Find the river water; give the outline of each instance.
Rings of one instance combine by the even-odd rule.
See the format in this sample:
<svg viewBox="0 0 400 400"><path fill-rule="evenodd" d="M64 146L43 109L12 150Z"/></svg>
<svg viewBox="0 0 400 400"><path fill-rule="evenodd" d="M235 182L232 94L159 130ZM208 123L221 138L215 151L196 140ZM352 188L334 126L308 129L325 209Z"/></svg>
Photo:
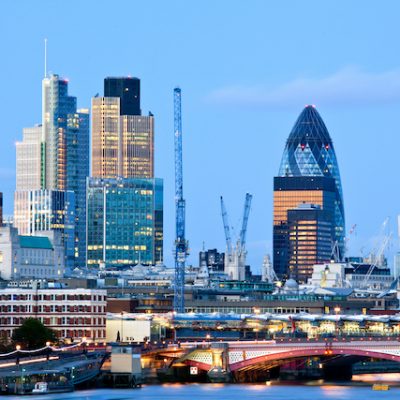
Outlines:
<svg viewBox="0 0 400 400"><path fill-rule="evenodd" d="M275 400L299 400L338 399L342 400L395 399L400 399L400 388L392 388L388 391L373 391L370 385L366 386L349 386L327 385L319 386L297 385L273 385L269 386L260 384L167 384L143 386L139 389L103 389L82 391L53 395L30 396L27 398L37 400L41 399L46 400L54 399L61 400L75 399L84 400L126 400L130 399L141 400L197 400L201 399L224 400L270 399ZM21 397L12 396L6 399L21 399Z"/></svg>

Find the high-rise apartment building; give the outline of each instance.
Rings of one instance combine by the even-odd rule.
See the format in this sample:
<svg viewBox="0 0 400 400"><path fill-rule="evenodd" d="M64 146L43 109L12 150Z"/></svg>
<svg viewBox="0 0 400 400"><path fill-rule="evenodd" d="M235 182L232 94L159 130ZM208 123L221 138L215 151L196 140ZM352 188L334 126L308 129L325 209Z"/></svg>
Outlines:
<svg viewBox="0 0 400 400"><path fill-rule="evenodd" d="M289 263L290 258L289 249L289 235L288 214L289 210L297 209L300 204L305 203L318 205L330 215L333 228L331 240L331 250L337 243L340 258L344 253L345 223L342 190L338 165L332 141L324 123L314 106L307 106L299 116L290 134L285 147L278 176L274 178L274 205L273 228L273 264L275 272L281 277L288 276L296 270L298 266Z"/></svg>
<svg viewBox="0 0 400 400"><path fill-rule="evenodd" d="M148 264L154 264L162 259L163 249L163 183L161 179L118 178L110 179L89 178L87 187L88 199L88 233L87 241L88 245L87 260L89 267L97 267L103 263L106 267L131 266L139 263Z"/></svg>

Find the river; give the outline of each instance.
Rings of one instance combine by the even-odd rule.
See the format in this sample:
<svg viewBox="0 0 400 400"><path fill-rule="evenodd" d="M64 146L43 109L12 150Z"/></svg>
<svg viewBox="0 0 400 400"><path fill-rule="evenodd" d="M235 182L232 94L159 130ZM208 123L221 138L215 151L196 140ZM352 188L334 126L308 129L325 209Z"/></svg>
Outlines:
<svg viewBox="0 0 400 400"><path fill-rule="evenodd" d="M273 385L269 386L260 384L166 384L164 385L146 385L139 389L104 389L80 391L54 395L27 396L27 399L44 400L56 399L61 400L75 399L84 400L126 400L130 399L141 400L196 400L200 399L225 400L269 399L274 400L304 400L333 399L347 400L386 399L398 399L400 395L400 388L392 388L388 391L373 391L370 386L349 386L327 385L319 386L297 385ZM21 399L21 397L7 395L7 399Z"/></svg>

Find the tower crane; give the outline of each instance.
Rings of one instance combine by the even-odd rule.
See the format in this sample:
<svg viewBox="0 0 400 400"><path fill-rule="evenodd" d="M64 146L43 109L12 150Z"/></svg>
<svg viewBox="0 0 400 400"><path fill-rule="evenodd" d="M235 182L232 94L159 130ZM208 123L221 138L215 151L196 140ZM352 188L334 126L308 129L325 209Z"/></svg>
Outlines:
<svg viewBox="0 0 400 400"><path fill-rule="evenodd" d="M231 239L230 228L228 220L228 217L226 209L223 198L221 195L220 200L221 206L221 210L224 228L225 235L227 248L227 256L229 257L232 253L232 243Z"/></svg>
<svg viewBox="0 0 400 400"><path fill-rule="evenodd" d="M384 255L384 251L389 244L391 240L392 236L392 232L385 235L384 233L389 222L389 217L387 217L382 224L379 237L380 236L384 235L383 239L378 248L375 248L371 253L371 264L368 270L362 283L362 287L367 287L371 276L374 270L380 263L381 259Z"/></svg>
<svg viewBox="0 0 400 400"><path fill-rule="evenodd" d="M247 228L251 204L252 195L248 193L246 195L243 215L242 226L238 239L237 239L235 247L232 246L232 242L228 220L228 216L222 196L221 197L221 211L225 234L227 250L225 259L224 272L233 280L245 280L245 271L246 251L245 249Z"/></svg>
<svg viewBox="0 0 400 400"><path fill-rule="evenodd" d="M185 238L185 201L183 197L183 177L182 154L182 132L181 109L181 88L174 88L174 139L175 161L175 195L176 217L176 231L175 248L174 252L175 260L174 293L173 305L174 311L180 313L184 312L184 297L185 269L186 259L188 255L188 242Z"/></svg>
<svg viewBox="0 0 400 400"><path fill-rule="evenodd" d="M249 216L252 197L252 195L248 193L246 193L244 208L242 224L242 228L240 232L239 242L240 244L240 252L246 251L245 250L246 238L247 228Z"/></svg>

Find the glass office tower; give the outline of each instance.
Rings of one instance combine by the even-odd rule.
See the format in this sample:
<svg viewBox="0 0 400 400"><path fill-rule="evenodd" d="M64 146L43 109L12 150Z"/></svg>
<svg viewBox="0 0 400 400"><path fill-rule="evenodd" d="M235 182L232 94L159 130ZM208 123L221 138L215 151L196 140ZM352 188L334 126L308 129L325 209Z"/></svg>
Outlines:
<svg viewBox="0 0 400 400"><path fill-rule="evenodd" d="M131 266L139 263L152 264L163 261L163 187L162 180L154 178L154 117L150 112L148 116L141 115L140 102L140 82L139 78L105 78L104 83L104 97L95 96L92 100L92 175L87 184L87 203L88 207L87 226L87 264L94 267L104 264L108 267L117 266Z"/></svg>
<svg viewBox="0 0 400 400"><path fill-rule="evenodd" d="M60 190L73 191L75 195L75 266L85 266L86 244L86 179L89 175L89 110L77 110L77 103L76 98L68 95L68 81L56 75L52 75L43 79L42 118L43 167L42 172L42 187L49 190Z"/></svg>
<svg viewBox="0 0 400 400"><path fill-rule="evenodd" d="M132 77L108 77L104 79L104 97L114 97L120 98L120 115L141 115L140 100L140 79Z"/></svg>
<svg viewBox="0 0 400 400"><path fill-rule="evenodd" d="M278 177L274 178L274 203L273 236L274 269L279 276L283 277L289 275L288 234L288 210L297 208L300 203L309 203L319 205L323 209L332 212L332 223L333 227L332 248L337 241L340 257L343 257L344 251L345 224L343 198L339 170L333 144L328 131L322 119L314 106L307 106L299 116L287 140L280 167Z"/></svg>
<svg viewBox="0 0 400 400"><path fill-rule="evenodd" d="M87 261L89 267L97 267L101 264L110 267L132 266L139 263L152 265L162 259L163 245L163 184L161 179L138 179L126 178L104 179L89 178L87 184L87 204L88 208L87 219Z"/></svg>

